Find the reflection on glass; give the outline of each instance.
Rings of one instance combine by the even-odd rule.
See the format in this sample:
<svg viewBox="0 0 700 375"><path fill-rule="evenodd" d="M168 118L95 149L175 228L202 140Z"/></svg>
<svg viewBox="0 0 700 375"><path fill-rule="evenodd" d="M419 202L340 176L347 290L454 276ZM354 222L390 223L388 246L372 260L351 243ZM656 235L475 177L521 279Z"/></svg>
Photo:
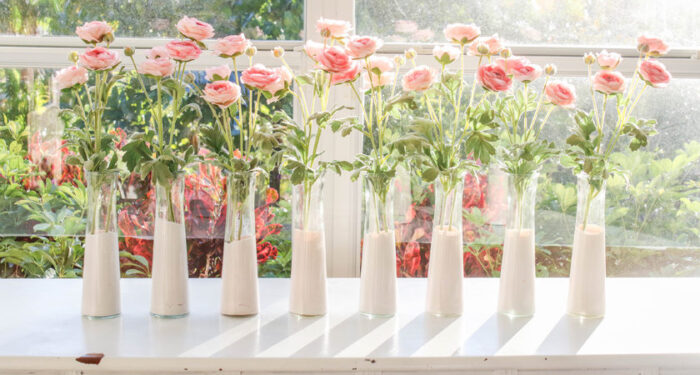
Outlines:
<svg viewBox="0 0 700 375"><path fill-rule="evenodd" d="M195 17L213 25L219 37L243 32L250 39L285 40L300 40L303 27L303 0L244 0L240 1L224 0L188 1L162 0L157 1L141 0L87 0L64 2L59 7L49 0L36 1L11 1L0 7L0 34L39 35L73 35L75 27L87 21L100 20L116 23L118 35L122 37L166 37L183 15Z"/></svg>
<svg viewBox="0 0 700 375"><path fill-rule="evenodd" d="M641 33L653 33L673 41L674 46L695 47L700 39L700 28L696 27L700 12L696 0L680 0L663 2L663 7L655 0L627 0L619 1L597 0L586 1L570 0L553 1L545 0L522 1L506 0L437 0L428 2L421 0L388 1L384 0L356 0L357 29L359 34L379 35L389 42L446 42L442 30L447 23L473 23L479 25L484 35L497 33L509 43L518 44L550 44L597 45L601 46L629 44Z"/></svg>

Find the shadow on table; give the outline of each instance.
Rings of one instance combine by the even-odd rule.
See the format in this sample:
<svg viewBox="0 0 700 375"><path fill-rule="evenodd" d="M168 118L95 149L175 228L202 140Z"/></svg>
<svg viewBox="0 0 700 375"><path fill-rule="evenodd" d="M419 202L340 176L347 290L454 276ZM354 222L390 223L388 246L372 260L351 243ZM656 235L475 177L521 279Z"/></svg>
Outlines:
<svg viewBox="0 0 700 375"><path fill-rule="evenodd" d="M531 320L531 317L510 317L506 315L495 313L476 330L463 345L459 352L460 355L493 355L497 352L521 329Z"/></svg>
<svg viewBox="0 0 700 375"><path fill-rule="evenodd" d="M571 355L575 354L579 351L601 322L603 318L593 319L585 319L565 314L551 331L541 344L537 350L537 354L556 355Z"/></svg>

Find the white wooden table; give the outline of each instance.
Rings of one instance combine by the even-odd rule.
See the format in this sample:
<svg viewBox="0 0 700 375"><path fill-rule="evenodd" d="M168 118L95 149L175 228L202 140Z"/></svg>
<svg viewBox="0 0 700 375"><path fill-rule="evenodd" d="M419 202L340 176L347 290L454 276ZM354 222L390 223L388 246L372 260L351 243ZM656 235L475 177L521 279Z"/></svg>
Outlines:
<svg viewBox="0 0 700 375"><path fill-rule="evenodd" d="M465 313L462 317L440 318L424 314L425 279L402 279L399 283L399 314L393 318L371 319L357 313L358 279L329 279L329 315L315 318L298 318L287 313L289 280L285 279L260 279L261 314L241 319L219 315L220 279L190 279L191 314L187 318L172 320L154 319L148 314L150 279L122 279L123 314L117 319L94 321L79 317L81 280L0 280L0 374L33 372L68 373L151 373L155 372L248 374L289 372L390 374L421 373L431 370L441 373L515 374L700 374L700 278L658 279L608 279L608 315L602 320L580 320L564 314L568 279L537 279L537 312L534 317L511 319L495 314L498 279L465 279ZM77 360L89 353L105 354L98 364L84 364Z"/></svg>

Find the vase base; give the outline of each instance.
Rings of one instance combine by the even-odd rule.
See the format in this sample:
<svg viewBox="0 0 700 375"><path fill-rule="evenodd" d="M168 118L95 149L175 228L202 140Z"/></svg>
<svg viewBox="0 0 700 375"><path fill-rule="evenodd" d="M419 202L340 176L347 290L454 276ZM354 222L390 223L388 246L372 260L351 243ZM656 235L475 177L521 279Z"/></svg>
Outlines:
<svg viewBox="0 0 700 375"><path fill-rule="evenodd" d="M240 318L252 317L258 315L258 312L252 313L238 314L240 313L229 313L221 312L222 317L223 316L230 317L242 317Z"/></svg>
<svg viewBox="0 0 700 375"><path fill-rule="evenodd" d="M187 313L172 315L157 314L152 312L150 313L152 317L162 319L177 319L186 317L190 314L187 312Z"/></svg>
<svg viewBox="0 0 700 375"><path fill-rule="evenodd" d="M297 318L301 319L305 318L309 318L325 316L326 314L327 313L311 314L307 314L294 312L290 311L289 314Z"/></svg>
<svg viewBox="0 0 700 375"><path fill-rule="evenodd" d="M112 319L120 317L121 313L115 313L117 314L99 316L89 315L82 315L83 318L90 320L103 320Z"/></svg>
<svg viewBox="0 0 700 375"><path fill-rule="evenodd" d="M509 311L500 311L499 309L498 313L501 315L511 318L525 318L534 316L534 312L532 313L524 313Z"/></svg>
<svg viewBox="0 0 700 375"><path fill-rule="evenodd" d="M391 317L395 316L395 313L385 314L378 314L360 311L360 314L368 318L373 319L391 318Z"/></svg>
<svg viewBox="0 0 700 375"><path fill-rule="evenodd" d="M448 313L442 312L426 311L426 315L427 314L434 317L443 318L461 317L463 314L462 312L452 312Z"/></svg>
<svg viewBox="0 0 700 375"><path fill-rule="evenodd" d="M582 319L600 319L604 318L605 314L590 314L575 312L567 311L567 314L572 317Z"/></svg>

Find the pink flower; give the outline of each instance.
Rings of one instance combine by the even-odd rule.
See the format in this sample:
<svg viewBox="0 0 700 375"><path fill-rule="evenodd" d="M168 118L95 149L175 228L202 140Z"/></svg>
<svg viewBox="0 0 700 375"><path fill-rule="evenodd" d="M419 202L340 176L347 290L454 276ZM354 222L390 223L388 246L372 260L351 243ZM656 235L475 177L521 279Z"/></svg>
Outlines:
<svg viewBox="0 0 700 375"><path fill-rule="evenodd" d="M571 108L575 106L576 98L575 90L574 86L568 83L560 81L554 81L547 84L545 88L545 95L550 103L559 106L566 108Z"/></svg>
<svg viewBox="0 0 700 375"><path fill-rule="evenodd" d="M435 36L435 32L430 29L425 28L427 29L421 29L412 34L411 39L415 41L422 42L427 42L433 40L434 36Z"/></svg>
<svg viewBox="0 0 700 375"><path fill-rule="evenodd" d="M662 63L655 60L644 60L640 65L639 70L639 74L641 78L651 86L655 88L661 88L667 86L671 79L671 75L666 68Z"/></svg>
<svg viewBox="0 0 700 375"><path fill-rule="evenodd" d="M659 38L645 35L640 35L637 40L639 50L652 56L658 56L665 55L669 50L669 46Z"/></svg>
<svg viewBox="0 0 700 375"><path fill-rule="evenodd" d="M538 64L533 64L529 63L521 65L517 68L512 69L512 74L514 79L521 82L528 83L533 81L540 77L542 73L542 69Z"/></svg>
<svg viewBox="0 0 700 375"><path fill-rule="evenodd" d="M456 60L460 55L460 50L450 45L437 45L433 48L432 53L436 60L442 65L446 65Z"/></svg>
<svg viewBox="0 0 700 375"><path fill-rule="evenodd" d="M239 86L229 81L216 81L206 84L206 85L203 91L203 98L210 103L218 106L221 108L226 108L239 100L241 95L241 90Z"/></svg>
<svg viewBox="0 0 700 375"><path fill-rule="evenodd" d="M380 88L394 83L395 79L395 73L391 72L382 73L381 75L376 75L378 74L364 72L362 73L363 83L363 90L365 91L369 90L373 88Z"/></svg>
<svg viewBox="0 0 700 375"><path fill-rule="evenodd" d="M179 32L186 37L197 41L201 41L210 38L214 36L214 28L209 24L192 17L185 16L179 20L176 26Z"/></svg>
<svg viewBox="0 0 700 375"><path fill-rule="evenodd" d="M335 85L348 82L354 81L359 75L361 70L361 66L358 62L353 62L352 67L344 72L337 73L333 73L331 77L331 83Z"/></svg>
<svg viewBox="0 0 700 375"><path fill-rule="evenodd" d="M266 91L271 92L269 93L274 94L288 87L291 85L292 79L292 74L286 67L282 66L283 67L277 67L272 70L281 78L266 87Z"/></svg>
<svg viewBox="0 0 700 375"><path fill-rule="evenodd" d="M137 69L139 73L156 77L165 77L170 75L174 72L175 66L170 58L164 57L160 57L158 58L150 58L145 60L141 63Z"/></svg>
<svg viewBox="0 0 700 375"><path fill-rule="evenodd" d="M317 32L318 30L322 35L327 34L323 37L329 37L337 39L343 38L347 36L351 28L350 22L340 20L336 20L321 18L316 23Z"/></svg>
<svg viewBox="0 0 700 375"><path fill-rule="evenodd" d="M473 24L466 25L468 24L454 23L456 24L449 24L445 27L444 32L445 37L450 41L460 44L464 45L471 42L481 35L480 28Z"/></svg>
<svg viewBox="0 0 700 375"><path fill-rule="evenodd" d="M365 63L365 67L368 71L372 71L376 74L375 68L382 73L388 72L394 69L394 61L387 57L373 56L369 58L367 63Z"/></svg>
<svg viewBox="0 0 700 375"><path fill-rule="evenodd" d="M317 61L318 56L324 49L324 45L321 43L315 42L310 40L309 39L304 46L304 50L305 52L312 60Z"/></svg>
<svg viewBox="0 0 700 375"><path fill-rule="evenodd" d="M318 62L322 69L330 73L340 73L349 70L352 66L353 61L352 61L350 56L341 48L335 46L324 49L321 53L317 55Z"/></svg>
<svg viewBox="0 0 700 375"><path fill-rule="evenodd" d="M427 66L421 65L412 69L405 74L402 80L402 86L404 91L424 91L430 88L436 77L436 72Z"/></svg>
<svg viewBox="0 0 700 375"><path fill-rule="evenodd" d="M607 94L615 94L624 92L626 86L624 77L621 73L614 71L606 70L602 70L595 74L592 79L592 83L593 89L602 93Z"/></svg>
<svg viewBox="0 0 700 375"><path fill-rule="evenodd" d="M150 49L149 53L148 58L154 59L161 58L168 58L171 56L170 55L167 48L163 46L157 46Z"/></svg>
<svg viewBox="0 0 700 375"><path fill-rule="evenodd" d="M230 35L223 38L217 40L213 48L214 52L221 57L231 57L240 55L244 53L246 49L250 46L250 42L246 39L245 35L241 33L237 35Z"/></svg>
<svg viewBox="0 0 700 375"><path fill-rule="evenodd" d="M619 65L622 60L622 58L620 54L613 52L608 52L606 49L597 54L597 61L599 65L602 69L615 69Z"/></svg>
<svg viewBox="0 0 700 375"><path fill-rule="evenodd" d="M501 41L497 34L495 34L489 37L480 37L473 42L469 47L468 55L475 56L493 56L498 55L503 48L502 42ZM482 44L488 48L488 53L481 53L479 50L479 45L483 45Z"/></svg>
<svg viewBox="0 0 700 375"><path fill-rule="evenodd" d="M356 59L361 59L369 56L373 54L383 45L383 41L377 38L369 36L354 36L347 42L346 47L349 55Z"/></svg>
<svg viewBox="0 0 700 375"><path fill-rule="evenodd" d="M492 91L506 91L512 86L512 79L506 74L505 70L496 64L485 64L487 65L482 65L478 68L476 76L477 81L486 89Z"/></svg>
<svg viewBox="0 0 700 375"><path fill-rule="evenodd" d="M172 41L166 44L166 48L171 58L177 61L184 62L188 62L194 60L200 56L201 50L195 42L189 41Z"/></svg>
<svg viewBox="0 0 700 375"><path fill-rule="evenodd" d="M54 77L54 81L57 85L57 87L61 90L75 86L84 84L88 79L88 74L87 70L82 67L76 66L71 66L60 70L56 73Z"/></svg>
<svg viewBox="0 0 700 375"><path fill-rule="evenodd" d="M499 58L495 60L495 64L499 66L506 71L507 75L513 75L515 70L519 70L523 69L527 65L531 63L526 57L513 56L506 59L504 58Z"/></svg>
<svg viewBox="0 0 700 375"><path fill-rule="evenodd" d="M118 52L112 51L103 47L99 46L94 48L88 49L82 54L79 56L79 64L88 69L100 71L110 69L114 67L120 63Z"/></svg>
<svg viewBox="0 0 700 375"><path fill-rule="evenodd" d="M241 82L248 86L268 92L276 87L279 87L279 83L282 79L276 70L266 68L263 64L255 64L242 72L241 77Z"/></svg>
<svg viewBox="0 0 700 375"><path fill-rule="evenodd" d="M231 74L231 70L226 63L220 66L209 68L205 70L205 78L210 81L223 80L228 80Z"/></svg>
<svg viewBox="0 0 700 375"><path fill-rule="evenodd" d="M401 33L407 34L411 34L417 31L418 30L418 26L416 22L409 20L396 20L394 23L394 28L396 32Z"/></svg>
<svg viewBox="0 0 700 375"><path fill-rule="evenodd" d="M92 21L86 23L81 26L76 27L75 31L78 36L82 40L87 43L98 43L103 41L104 37L114 32L113 31L112 27L105 22L101 21Z"/></svg>

